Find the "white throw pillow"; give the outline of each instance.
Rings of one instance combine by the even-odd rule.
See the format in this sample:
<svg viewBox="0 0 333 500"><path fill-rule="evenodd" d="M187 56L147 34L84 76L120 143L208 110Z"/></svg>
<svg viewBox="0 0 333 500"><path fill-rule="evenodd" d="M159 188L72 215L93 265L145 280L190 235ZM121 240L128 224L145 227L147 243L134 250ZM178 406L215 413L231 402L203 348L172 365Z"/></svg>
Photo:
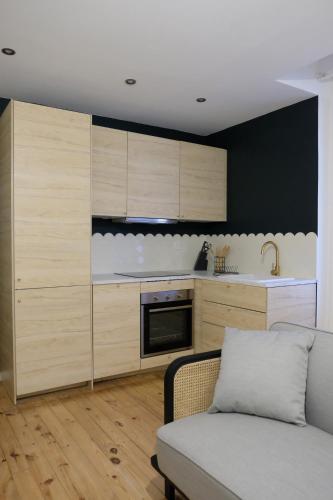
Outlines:
<svg viewBox="0 0 333 500"><path fill-rule="evenodd" d="M314 341L314 335L309 332L265 331L243 331L232 328L226 328L223 347L220 373L216 384L213 403L208 413L223 412L232 412L252 414L293 423L302 426L306 425L305 416L305 399L308 359L308 352Z"/></svg>

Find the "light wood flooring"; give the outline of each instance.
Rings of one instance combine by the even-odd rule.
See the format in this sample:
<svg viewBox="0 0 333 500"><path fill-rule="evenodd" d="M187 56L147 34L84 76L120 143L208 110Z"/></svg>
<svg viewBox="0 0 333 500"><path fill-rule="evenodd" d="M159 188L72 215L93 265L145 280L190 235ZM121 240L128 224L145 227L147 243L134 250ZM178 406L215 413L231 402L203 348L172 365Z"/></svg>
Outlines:
<svg viewBox="0 0 333 500"><path fill-rule="evenodd" d="M150 456L154 453L156 429L163 423L163 372L153 372L95 384L94 392L87 388L74 389L22 401L15 407L9 400L0 384L0 499L25 500L54 499L58 500L163 499L163 481L150 465Z"/></svg>

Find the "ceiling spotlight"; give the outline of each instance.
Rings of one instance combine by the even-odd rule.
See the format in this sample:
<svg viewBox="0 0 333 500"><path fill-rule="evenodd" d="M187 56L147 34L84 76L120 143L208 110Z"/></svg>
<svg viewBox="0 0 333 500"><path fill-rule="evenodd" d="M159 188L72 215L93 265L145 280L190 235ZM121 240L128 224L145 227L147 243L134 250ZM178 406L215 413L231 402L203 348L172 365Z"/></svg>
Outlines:
<svg viewBox="0 0 333 500"><path fill-rule="evenodd" d="M16 51L10 48L3 48L2 47L1 52L6 55L11 56L16 54Z"/></svg>
<svg viewBox="0 0 333 500"><path fill-rule="evenodd" d="M127 78L126 80L125 78L125 83L128 85L135 85L136 83L136 79L132 78Z"/></svg>
<svg viewBox="0 0 333 500"><path fill-rule="evenodd" d="M203 97L200 97L195 100L199 103L207 102L206 101L207 99Z"/></svg>

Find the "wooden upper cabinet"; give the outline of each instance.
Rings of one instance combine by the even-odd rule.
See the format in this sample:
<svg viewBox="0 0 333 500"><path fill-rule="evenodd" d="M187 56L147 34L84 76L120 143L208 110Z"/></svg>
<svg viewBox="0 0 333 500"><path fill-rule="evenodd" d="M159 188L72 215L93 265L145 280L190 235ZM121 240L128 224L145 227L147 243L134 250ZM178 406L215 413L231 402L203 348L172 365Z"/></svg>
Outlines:
<svg viewBox="0 0 333 500"><path fill-rule="evenodd" d="M227 151L223 149L189 143L181 142L180 151L180 219L204 221L226 221L227 175Z"/></svg>
<svg viewBox="0 0 333 500"><path fill-rule="evenodd" d="M127 132L98 126L92 126L92 213L96 216L125 216L127 203Z"/></svg>
<svg viewBox="0 0 333 500"><path fill-rule="evenodd" d="M90 276L91 202L90 204L91 176L90 154L91 118L87 115L69 111L14 101L14 207L15 285L17 289L90 284Z"/></svg>
<svg viewBox="0 0 333 500"><path fill-rule="evenodd" d="M127 213L128 217L171 218L175 219L179 218L179 142L173 140L133 133L128 133L128 190Z"/></svg>

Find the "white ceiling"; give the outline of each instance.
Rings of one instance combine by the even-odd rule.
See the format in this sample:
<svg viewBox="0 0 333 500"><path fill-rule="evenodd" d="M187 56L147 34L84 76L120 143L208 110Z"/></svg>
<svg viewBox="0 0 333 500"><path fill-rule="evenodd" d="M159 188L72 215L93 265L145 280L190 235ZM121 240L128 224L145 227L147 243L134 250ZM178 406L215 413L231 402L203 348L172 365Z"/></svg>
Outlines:
<svg viewBox="0 0 333 500"><path fill-rule="evenodd" d="M42 103L115 118L182 130L205 135L310 97L310 93L282 84L278 80L333 53L333 0L27 0L1 0L0 29L0 47L12 47L18 52L11 58L0 53L0 96ZM129 76L137 79L137 85L131 88L122 82ZM198 97L207 97L207 103L199 104L194 100Z"/></svg>

